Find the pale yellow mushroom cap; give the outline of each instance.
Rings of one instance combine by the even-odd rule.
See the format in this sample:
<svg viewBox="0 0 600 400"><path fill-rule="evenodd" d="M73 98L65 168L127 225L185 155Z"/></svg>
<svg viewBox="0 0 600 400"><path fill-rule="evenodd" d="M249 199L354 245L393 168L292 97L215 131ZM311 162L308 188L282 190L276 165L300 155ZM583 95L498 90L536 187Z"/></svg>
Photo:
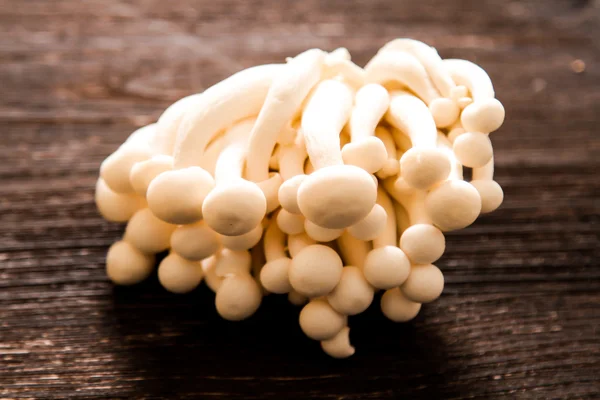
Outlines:
<svg viewBox="0 0 600 400"><path fill-rule="evenodd" d="M354 266L348 266L343 268L342 275L338 284L327 297L329 304L338 312L344 315L356 315L366 310L373 301L374 293L374 288L368 282L359 268Z"/></svg>
<svg viewBox="0 0 600 400"><path fill-rule="evenodd" d="M155 261L155 256L143 253L130 244L124 241L118 241L109 248L106 258L106 269L108 277L116 284L121 285L132 285L141 282L149 276L153 269Z"/></svg>
<svg viewBox="0 0 600 400"><path fill-rule="evenodd" d="M135 191L132 186L129 178L130 172L135 163L146 160L151 157L151 152L148 146L143 144L137 145L129 145L125 144L120 148L105 159L101 165L100 170L100 175L111 189L118 193L131 193Z"/></svg>
<svg viewBox="0 0 600 400"><path fill-rule="evenodd" d="M235 321L246 319L255 313L261 304L262 298L262 292L256 281L248 274L235 274L226 276L218 288L215 300L216 309L220 316L226 320Z"/></svg>
<svg viewBox="0 0 600 400"><path fill-rule="evenodd" d="M429 105L429 109L438 128L444 128L450 126L455 123L458 119L460 114L460 108L455 102L450 99L446 98L437 98L432 101Z"/></svg>
<svg viewBox="0 0 600 400"><path fill-rule="evenodd" d="M504 195L503 191L501 187L496 181L490 180L474 180L470 182L475 188L478 192L481 198L481 213L489 213L497 209L501 205L503 201Z"/></svg>
<svg viewBox="0 0 600 400"><path fill-rule="evenodd" d="M387 215L385 210L380 204L375 204L375 205L369 214L362 220L348 228L348 232L354 237L360 240L367 241L371 241L378 237L385 228L387 219Z"/></svg>
<svg viewBox="0 0 600 400"><path fill-rule="evenodd" d="M282 183L278 191L278 198L282 208L289 212L293 214L302 214L298 204L298 191L301 184L306 179L307 175L296 175Z"/></svg>
<svg viewBox="0 0 600 400"><path fill-rule="evenodd" d="M99 178L96 185L95 192L95 199L96 205L100 213L106 220L114 222L126 222L139 210L147 206L145 199L138 195L130 193L124 194L115 192L108 187L102 178Z"/></svg>
<svg viewBox="0 0 600 400"><path fill-rule="evenodd" d="M230 184L226 184L222 186L217 185L205 198L202 207L202 212L205 222L214 230L222 235L235 236L242 235L249 232L258 226L264 217L267 210L267 205L265 196L261 189L255 183L241 179Z"/></svg>
<svg viewBox="0 0 600 400"><path fill-rule="evenodd" d="M384 246L372 250L368 254L364 264L363 272L368 282L373 286L379 289L389 289L400 285L405 282L410 272L410 263L407 257L402 250L394 246Z"/></svg>
<svg viewBox="0 0 600 400"><path fill-rule="evenodd" d="M351 356L355 353L355 349L350 343L349 337L349 333L350 329L348 327L344 327L337 335L330 339L321 341L321 346L324 352L330 356L336 358L346 358Z"/></svg>
<svg viewBox="0 0 600 400"><path fill-rule="evenodd" d="M342 149L342 156L344 164L357 166L372 174L380 170L386 163L388 156L385 146L379 138L372 136L360 139L362 140L346 144Z"/></svg>
<svg viewBox="0 0 600 400"><path fill-rule="evenodd" d="M443 231L448 231L465 228L474 222L479 215L481 208L481 199L477 190L470 184L461 180L449 180L438 186L429 192L425 200L425 207L433 223Z"/></svg>
<svg viewBox="0 0 600 400"><path fill-rule="evenodd" d="M292 286L296 291L308 297L316 297L326 295L337 285L342 274L343 263L341 259L337 253L329 247L322 245L311 245L299 251L292 260L289 270L289 279Z"/></svg>
<svg viewBox="0 0 600 400"><path fill-rule="evenodd" d="M155 215L164 221L174 224L190 224L198 221L202 219L202 205L209 192L214 188L215 184L213 177L207 172L201 168L195 166L182 169L163 172L159 175L150 183L147 193L147 200L150 208Z"/></svg>
<svg viewBox="0 0 600 400"><path fill-rule="evenodd" d="M330 339L339 333L346 323L346 318L337 312L323 299L314 299L304 306L300 313L299 319L300 327L305 334L312 339L317 340L325 340Z"/></svg>
<svg viewBox="0 0 600 400"><path fill-rule="evenodd" d="M124 239L142 252L151 254L161 252L167 250L170 245L170 239L171 235L176 228L176 226L165 222L159 219L147 208L145 208L135 213L128 223L125 230Z"/></svg>
<svg viewBox="0 0 600 400"><path fill-rule="evenodd" d="M188 260L197 261L204 259L214 254L220 248L220 243L218 235L207 226L202 220L194 224L178 226L171 235L170 243L172 250Z"/></svg>
<svg viewBox="0 0 600 400"><path fill-rule="evenodd" d="M201 282L203 276L202 265L198 262L186 260L177 254L173 252L163 259L158 268L158 277L161 284L166 290L175 293L186 293L195 289Z"/></svg>
<svg viewBox="0 0 600 400"><path fill-rule="evenodd" d="M467 167L474 168L482 167L489 162L493 155L493 147L488 135L476 132L467 132L456 137L453 144L453 150L456 157L461 164Z"/></svg>
<svg viewBox="0 0 600 400"><path fill-rule="evenodd" d="M305 218L304 223L304 230L309 237L314 240L320 242L328 242L337 239L343 233L343 229L330 229L321 227L312 222Z"/></svg>
<svg viewBox="0 0 600 400"><path fill-rule="evenodd" d="M348 227L358 222L368 215L375 204L377 187L371 175L362 169L351 165L337 165L319 169L304 179L298 190L298 206L305 217L319 226L331 229L339 229Z"/></svg>
<svg viewBox="0 0 600 400"><path fill-rule="evenodd" d="M268 291L272 293L279 294L289 293L292 289L289 279L289 270L292 260L286 257L284 257L266 263L261 270L260 275L260 280L263 287Z"/></svg>
<svg viewBox="0 0 600 400"><path fill-rule="evenodd" d="M418 303L425 303L432 302L440 296L444 287L444 278L442 272L435 265L429 264L423 265L413 265L410 274L408 278L401 287L402 292L406 298Z"/></svg>
<svg viewBox="0 0 600 400"><path fill-rule="evenodd" d="M426 224L416 224L407 228L403 233L399 242L399 246L413 264L427 264L432 263L439 259L443 254L445 249L445 238L443 233L437 228L432 225Z"/></svg>
<svg viewBox="0 0 600 400"><path fill-rule="evenodd" d="M304 222L305 220L303 216L299 214L293 214L288 211L282 208L277 215L276 221L278 225L282 232L289 235L299 234L304 232Z"/></svg>
<svg viewBox="0 0 600 400"><path fill-rule="evenodd" d="M413 147L404 153L400 160L400 168L402 176L409 186L418 189L425 190L440 182L445 180L449 175L451 168L450 162L447 156L441 149L433 148L417 148Z"/></svg>
<svg viewBox="0 0 600 400"><path fill-rule="evenodd" d="M136 163L132 166L129 177L131 184L136 193L145 197L149 186L152 180L162 173L173 169L173 157L166 155L158 155L146 160L144 160Z"/></svg>
<svg viewBox="0 0 600 400"><path fill-rule="evenodd" d="M389 320L396 322L406 322L416 317L421 308L421 304L413 301L407 298L398 287L387 290L381 298L380 306L383 313Z"/></svg>
<svg viewBox="0 0 600 400"><path fill-rule="evenodd" d="M472 132L490 133L501 127L505 117L505 111L503 105L495 98L486 99L477 101L465 107L461 115L461 122L465 130Z"/></svg>
<svg viewBox="0 0 600 400"><path fill-rule="evenodd" d="M221 235L220 238L222 244L225 247L232 250L246 250L250 249L256 245L260 241L263 232L263 228L261 224L259 224L249 232L244 234L235 236L231 236Z"/></svg>

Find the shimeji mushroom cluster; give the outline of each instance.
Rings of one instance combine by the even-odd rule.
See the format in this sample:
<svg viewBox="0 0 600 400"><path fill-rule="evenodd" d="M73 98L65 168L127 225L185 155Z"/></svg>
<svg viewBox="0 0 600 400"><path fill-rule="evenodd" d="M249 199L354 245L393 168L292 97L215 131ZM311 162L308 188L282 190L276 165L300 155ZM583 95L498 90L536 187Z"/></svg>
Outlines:
<svg viewBox="0 0 600 400"><path fill-rule="evenodd" d="M131 285L151 275L157 253L169 251L158 267L158 277L165 289L177 293L191 292L203 279L216 294L216 310L226 320L242 320L254 314L265 295L287 294L291 303L302 307L299 318L300 328L332 357L348 357L355 352L349 341L348 317L363 312L374 301L375 293L381 290L380 309L391 321L402 322L415 318L422 305L440 297L445 282L442 273L434 264L445 251L445 232L470 226L480 214L494 211L503 201L503 191L493 179L493 154L489 134L501 126L505 114L486 71L470 61L454 59L442 60L435 49L412 39L396 39L385 45L363 69L352 62L346 48L328 52L311 48L281 64L263 65L243 70L202 92L182 99L170 106L155 123L136 130L125 143L102 163L95 199L102 215L110 221L128 222L123 239L112 245L107 254L107 274L116 284ZM463 179L463 167L472 168L472 179L468 182Z"/></svg>

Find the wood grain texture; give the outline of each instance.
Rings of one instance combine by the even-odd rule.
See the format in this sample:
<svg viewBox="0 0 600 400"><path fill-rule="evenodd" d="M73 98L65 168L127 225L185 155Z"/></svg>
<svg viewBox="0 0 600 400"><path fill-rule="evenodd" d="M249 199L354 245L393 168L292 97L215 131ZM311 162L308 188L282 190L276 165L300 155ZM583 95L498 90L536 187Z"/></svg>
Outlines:
<svg viewBox="0 0 600 400"><path fill-rule="evenodd" d="M319 399L488 399L492 398L577 399L600 398L600 158L600 3L596 0L535 0L512 2L498 0L370 1L120 0L0 0L0 293L0 398L80 399L242 399L314 398ZM240 323L223 322L214 312L214 297L204 286L188 296L170 295L160 288L155 278L134 288L114 288L106 279L103 265L106 248L121 236L123 227L102 221L93 205L93 188L100 162L136 127L152 121L174 99L205 88L242 68L283 59L310 47L329 49L345 45L361 65L383 44L394 37L413 37L437 47L442 56L471 59L488 70L507 111L507 123L492 137L496 151L497 178L506 192L502 209L449 236L446 255L438 263L448 282L442 298L427 306L412 324L394 324L382 318L377 305L351 320L351 336L358 352L350 359L338 362L322 355L317 343L304 338L297 325L297 310L281 298L269 296L255 317ZM570 64L577 59L585 61L585 72L575 73Z"/></svg>

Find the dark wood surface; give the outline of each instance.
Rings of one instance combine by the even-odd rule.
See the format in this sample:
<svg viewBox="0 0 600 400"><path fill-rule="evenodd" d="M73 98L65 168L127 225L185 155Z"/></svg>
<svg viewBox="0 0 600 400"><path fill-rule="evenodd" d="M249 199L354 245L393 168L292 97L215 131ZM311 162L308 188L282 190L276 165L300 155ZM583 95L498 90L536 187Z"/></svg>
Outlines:
<svg viewBox="0 0 600 400"><path fill-rule="evenodd" d="M112 0L0 0L0 398L142 398L146 399L239 398L399 399L600 398L600 177L600 2L547 0L516 2L493 0L378 1ZM500 210L449 236L446 255L438 262L448 281L442 298L427 306L412 324L394 324L382 318L376 303L365 314L351 319L351 338L358 351L350 360L336 361L322 355L317 343L304 338L297 325L297 309L271 295L252 319L239 323L224 322L215 313L212 295L205 286L184 297L162 291L155 278L135 288L115 288L105 278L104 257L108 246L120 237L123 227L102 221L94 208L93 188L100 162L136 127L152 121L174 99L205 88L244 67L280 60L308 48L346 46L361 65L383 44L394 37L413 37L434 45L443 56L471 59L488 70L508 113L504 128L493 134L499 183L505 188L506 201Z"/></svg>

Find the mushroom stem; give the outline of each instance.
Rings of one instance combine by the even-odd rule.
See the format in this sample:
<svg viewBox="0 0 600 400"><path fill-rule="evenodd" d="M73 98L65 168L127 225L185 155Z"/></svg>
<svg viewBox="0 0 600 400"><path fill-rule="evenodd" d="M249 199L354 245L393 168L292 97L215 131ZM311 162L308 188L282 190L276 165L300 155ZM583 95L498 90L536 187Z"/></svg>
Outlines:
<svg viewBox="0 0 600 400"><path fill-rule="evenodd" d="M349 265L356 266L362 269L364 265L365 259L370 250L371 250L369 242L362 241L355 238L346 231L336 240L345 265Z"/></svg>
<svg viewBox="0 0 600 400"><path fill-rule="evenodd" d="M316 244L316 241L308 236L305 232L299 234L293 235L289 235L287 245L289 254L292 258L296 256L300 251L306 247L311 245Z"/></svg>
<svg viewBox="0 0 600 400"><path fill-rule="evenodd" d="M351 143L345 145L342 149L342 157L345 164L354 165L359 167L370 173L374 173L383 168L388 157L384 143L378 138L374 136L376 127L388 108L390 99L387 90L380 85L376 84L369 84L359 89L355 97L355 104L349 122Z"/></svg>
<svg viewBox="0 0 600 400"><path fill-rule="evenodd" d="M248 136L254 123L254 119L248 119L233 126L227 136L230 142L220 154L215 169L215 178L216 186L206 197L202 205L202 213L205 221L214 231L227 236L239 236L250 232L260 224L267 210L266 198L258 185L242 178L248 143Z"/></svg>
<svg viewBox="0 0 600 400"><path fill-rule="evenodd" d="M304 165L307 158L307 154L304 140L304 136L299 130L295 140L292 145L283 146L280 159L280 174L284 181L279 188L278 193L278 200L283 209L293 214L300 214L297 197L298 188L306 176L304 172Z"/></svg>
<svg viewBox="0 0 600 400"><path fill-rule="evenodd" d="M266 263L263 267L260 274L260 279L261 283L266 290L273 293L280 294L289 293L292 289L288 276L290 264L292 260L288 257L285 251L286 235L279 229L278 224L272 221L266 230L263 242Z"/></svg>
<svg viewBox="0 0 600 400"><path fill-rule="evenodd" d="M302 118L302 128L309 157L316 171L304 179L298 190L298 205L302 213L307 219L324 228L335 229L347 228L367 216L375 203L376 195L376 186L369 173L360 168L349 165L344 165L339 147L339 135L351 113L353 94L351 89L343 83L333 80L327 80L321 82L316 88L305 109Z"/></svg>
<svg viewBox="0 0 600 400"><path fill-rule="evenodd" d="M399 170L398 154L395 141L393 136L388 129L381 126L378 126L375 131L376 136L384 145L386 152L387 156L387 160L385 160L383 166L376 174L377 177L384 179L398 174Z"/></svg>
<svg viewBox="0 0 600 400"><path fill-rule="evenodd" d="M504 195L501 186L493 179L494 173L494 159L492 158L487 164L479 168L473 168L472 173L472 178L471 183L480 194L482 206L481 207L481 213L488 213L497 209L502 203Z"/></svg>
<svg viewBox="0 0 600 400"><path fill-rule="evenodd" d="M450 171L450 164L447 156L436 147L437 132L436 125L426 105L416 97L404 92L400 91L393 94L387 117L389 122L410 137L413 147L405 152L400 160L400 168L402 176L409 185L417 189L425 190L446 179Z"/></svg>

